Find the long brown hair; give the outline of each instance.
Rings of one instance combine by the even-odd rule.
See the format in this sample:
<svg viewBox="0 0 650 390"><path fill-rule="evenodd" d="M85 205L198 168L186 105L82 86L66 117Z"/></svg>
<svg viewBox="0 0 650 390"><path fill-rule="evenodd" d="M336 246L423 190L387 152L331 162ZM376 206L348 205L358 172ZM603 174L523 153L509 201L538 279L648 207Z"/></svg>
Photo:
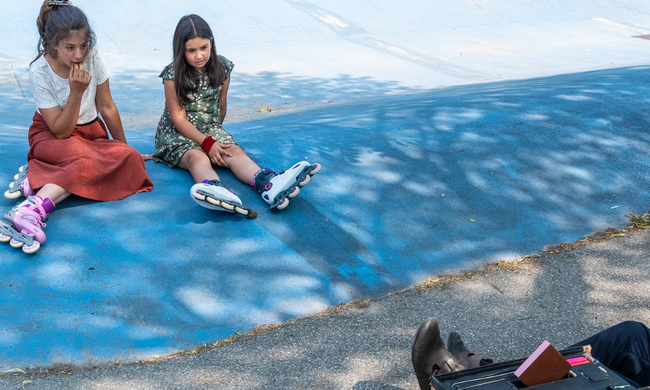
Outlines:
<svg viewBox="0 0 650 390"><path fill-rule="evenodd" d="M210 58L205 67L209 80L210 87L216 88L223 84L225 80L225 67L218 58L217 55L212 32L206 21L198 15L192 14L181 18L176 28L173 39L173 56L174 78L176 89L176 94L180 105L183 107L190 92L196 91L197 87L194 81L197 79L198 73L192 66L188 64L185 58L185 43L194 38L200 37L211 41Z"/></svg>
<svg viewBox="0 0 650 390"><path fill-rule="evenodd" d="M37 56L29 65L45 54L49 55L56 58L56 53L54 49L60 41L69 38L73 32L77 31L85 35L88 39L88 50L90 51L95 42L95 37L90 27L87 19L84 13L78 8L64 1L59 4L50 5L50 0L45 0L42 5L37 21L37 26L39 34L39 40L37 48L38 52Z"/></svg>

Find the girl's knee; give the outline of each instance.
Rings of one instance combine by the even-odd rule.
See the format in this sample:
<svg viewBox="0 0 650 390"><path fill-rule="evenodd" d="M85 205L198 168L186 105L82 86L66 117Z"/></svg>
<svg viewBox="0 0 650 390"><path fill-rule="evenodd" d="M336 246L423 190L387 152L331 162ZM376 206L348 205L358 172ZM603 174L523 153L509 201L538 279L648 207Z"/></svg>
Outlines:
<svg viewBox="0 0 650 390"><path fill-rule="evenodd" d="M228 150L232 155L234 157L238 157L247 156L246 152L239 146L234 144L229 147Z"/></svg>
<svg viewBox="0 0 650 390"><path fill-rule="evenodd" d="M184 154L181 160L183 162L189 167L203 164L210 165L211 163L209 158L204 152L197 149L191 149Z"/></svg>
<svg viewBox="0 0 650 390"><path fill-rule="evenodd" d="M142 154L139 151L132 147L127 145L128 148L126 153L132 158L141 158Z"/></svg>
<svg viewBox="0 0 650 390"><path fill-rule="evenodd" d="M252 161L245 151L240 147L237 145L232 145L229 149L225 149L232 155L228 159L230 164L231 163L242 163L250 161Z"/></svg>

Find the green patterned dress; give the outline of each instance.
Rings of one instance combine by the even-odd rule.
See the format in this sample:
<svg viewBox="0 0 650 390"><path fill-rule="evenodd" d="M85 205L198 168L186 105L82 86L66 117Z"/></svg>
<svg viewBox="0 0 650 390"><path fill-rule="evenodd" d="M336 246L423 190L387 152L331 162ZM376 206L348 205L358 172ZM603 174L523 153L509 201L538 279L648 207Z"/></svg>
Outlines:
<svg viewBox="0 0 650 390"><path fill-rule="evenodd" d="M220 114L220 96L221 86L214 88L210 87L208 77L205 72L201 72L196 83L197 87L196 92L188 94L188 98L185 104L186 117L199 131L207 136L212 136L219 144L236 144L231 135L222 128ZM162 162L171 168L177 166L185 153L192 149L202 150L201 145L184 136L176 130L171 120L166 104L164 111L157 128L155 139L155 152L152 158L157 162ZM163 85L165 80L174 80L173 64L169 64L162 72L159 77L163 78ZM226 80L230 75L234 64L224 57L219 55L218 57L226 69Z"/></svg>

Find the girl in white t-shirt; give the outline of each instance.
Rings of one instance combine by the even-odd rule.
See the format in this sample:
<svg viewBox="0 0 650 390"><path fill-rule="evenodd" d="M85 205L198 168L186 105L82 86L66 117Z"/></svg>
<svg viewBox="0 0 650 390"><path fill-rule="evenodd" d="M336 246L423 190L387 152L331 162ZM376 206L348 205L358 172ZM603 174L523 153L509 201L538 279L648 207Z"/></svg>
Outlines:
<svg viewBox="0 0 650 390"><path fill-rule="evenodd" d="M37 251L46 238L42 228L46 217L56 204L72 194L95 200L106 201L122 199L137 192L149 191L154 187L145 171L143 155L127 145L119 113L110 93L107 68L94 47L94 36L84 13L66 0L45 0L37 20L40 37L38 48L40 53L30 66L29 76L37 109L28 133L30 149L27 157L28 165L23 167L5 195L11 199L23 195L28 198L5 214L0 223L0 240L29 253ZM107 126L113 139L108 139Z"/></svg>

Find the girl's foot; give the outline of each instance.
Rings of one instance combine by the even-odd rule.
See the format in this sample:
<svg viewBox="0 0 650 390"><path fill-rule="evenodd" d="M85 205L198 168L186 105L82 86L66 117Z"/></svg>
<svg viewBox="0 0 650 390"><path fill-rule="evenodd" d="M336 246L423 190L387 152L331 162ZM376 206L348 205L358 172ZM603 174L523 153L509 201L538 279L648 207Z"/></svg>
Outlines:
<svg viewBox="0 0 650 390"><path fill-rule="evenodd" d="M270 205L270 209L274 211L283 209L287 207L289 203L289 199L298 195L300 188L309 183L312 176L319 172L321 168L320 164L311 164L306 161L301 161L285 171L278 173L269 168L264 168L256 174L254 181L254 187L262 197L266 203Z"/></svg>
<svg viewBox="0 0 650 390"><path fill-rule="evenodd" d="M45 242L46 236L41 228L47 225L43 222L46 219L47 213L43 207L43 201L40 197L34 196L30 196L26 201L18 205L5 214L0 222L0 242L9 242L12 247L17 248L21 247L25 253L34 253L39 249L41 244Z"/></svg>
<svg viewBox="0 0 650 390"><path fill-rule="evenodd" d="M206 181L208 180L196 184L191 187L190 193L193 199L200 205L206 208L240 214L246 216L250 219L254 219L258 214L253 210L244 208L240 199L231 191L224 186L220 184L219 180Z"/></svg>
<svg viewBox="0 0 650 390"><path fill-rule="evenodd" d="M28 197L34 195L34 193L29 183L27 175L28 165L24 165L19 168L18 173L14 177L14 181L9 184L9 189L4 194L5 197L9 199L16 199L22 195Z"/></svg>

